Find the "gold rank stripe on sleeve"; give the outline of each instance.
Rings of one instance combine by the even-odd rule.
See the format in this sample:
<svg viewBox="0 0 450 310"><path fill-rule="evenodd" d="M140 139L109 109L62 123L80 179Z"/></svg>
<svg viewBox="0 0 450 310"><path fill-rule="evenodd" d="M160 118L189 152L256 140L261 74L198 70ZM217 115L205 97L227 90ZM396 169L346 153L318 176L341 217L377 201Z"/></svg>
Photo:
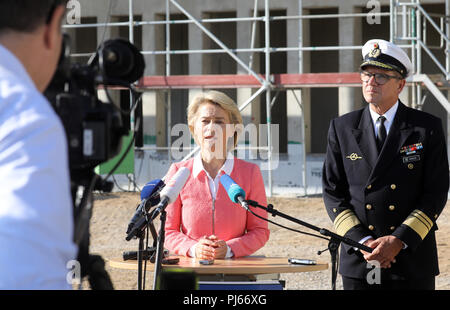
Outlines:
<svg viewBox="0 0 450 310"><path fill-rule="evenodd" d="M417 209L413 211L403 223L415 231L421 238L423 240L433 226L433 222L431 220L425 213Z"/></svg>
<svg viewBox="0 0 450 310"><path fill-rule="evenodd" d="M342 212L335 218L334 222L334 226L337 234L344 236L349 230L355 226L360 224L360 222L352 210L347 209Z"/></svg>

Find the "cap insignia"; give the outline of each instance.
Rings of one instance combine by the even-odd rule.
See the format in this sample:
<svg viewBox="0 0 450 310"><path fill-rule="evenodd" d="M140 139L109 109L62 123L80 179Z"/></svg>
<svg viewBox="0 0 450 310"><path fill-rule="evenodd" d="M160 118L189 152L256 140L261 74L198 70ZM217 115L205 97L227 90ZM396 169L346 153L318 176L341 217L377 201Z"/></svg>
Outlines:
<svg viewBox="0 0 450 310"><path fill-rule="evenodd" d="M378 43L375 43L373 48L369 53L369 57L373 58L377 58L381 53L381 51L379 47Z"/></svg>

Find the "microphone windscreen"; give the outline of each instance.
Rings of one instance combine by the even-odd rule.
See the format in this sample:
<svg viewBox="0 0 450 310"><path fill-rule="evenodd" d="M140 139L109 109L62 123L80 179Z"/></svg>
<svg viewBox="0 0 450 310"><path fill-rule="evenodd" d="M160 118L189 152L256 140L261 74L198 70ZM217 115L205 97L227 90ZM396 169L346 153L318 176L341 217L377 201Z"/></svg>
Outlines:
<svg viewBox="0 0 450 310"><path fill-rule="evenodd" d="M233 202L238 203L238 197L240 196L244 198L245 198L245 192L229 175L225 174L223 174L220 178L220 182L224 187L229 197Z"/></svg>
<svg viewBox="0 0 450 310"><path fill-rule="evenodd" d="M166 185L160 193L160 197L166 196L169 200L169 204L176 200L177 197L187 181L190 175L190 171L189 169L185 167L181 167L172 178L168 181L167 181Z"/></svg>
<svg viewBox="0 0 450 310"><path fill-rule="evenodd" d="M145 185L142 189L140 194L141 200L147 199L155 192L161 188L164 184L164 182L160 179L155 179L145 184Z"/></svg>

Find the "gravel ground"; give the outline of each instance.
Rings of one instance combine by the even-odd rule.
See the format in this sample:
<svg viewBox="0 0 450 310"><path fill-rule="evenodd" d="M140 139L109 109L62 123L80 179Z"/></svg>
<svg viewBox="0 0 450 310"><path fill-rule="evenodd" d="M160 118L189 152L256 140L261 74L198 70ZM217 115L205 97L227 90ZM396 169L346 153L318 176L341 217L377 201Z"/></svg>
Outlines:
<svg viewBox="0 0 450 310"><path fill-rule="evenodd" d="M139 193L95 194L94 209L90 227L91 241L90 252L101 255L105 260L121 257L124 251L136 251L138 247L138 240L125 241L125 235L126 227L140 199ZM329 270L301 273L281 274L279 278L286 281L285 290L331 290L331 272L330 255L328 250L319 256L316 252L327 248L327 241L293 232L269 223L271 233L269 241L254 255L262 255L274 257L290 257L314 259L329 264ZM279 211L319 227L332 230L332 224L325 211L322 198L281 198L276 197L267 199ZM437 235L441 275L436 278L436 289L450 290L450 209L447 205L437 222L439 227ZM116 269L107 265L106 269L111 277L115 289L124 290L137 290L137 271ZM315 232L279 217L269 216L271 220L289 227L305 231L311 233ZM153 272L147 272L146 279L146 289L152 289L153 279ZM342 289L342 283L339 275L336 284L337 289ZM89 290L89 284L84 280L82 287Z"/></svg>

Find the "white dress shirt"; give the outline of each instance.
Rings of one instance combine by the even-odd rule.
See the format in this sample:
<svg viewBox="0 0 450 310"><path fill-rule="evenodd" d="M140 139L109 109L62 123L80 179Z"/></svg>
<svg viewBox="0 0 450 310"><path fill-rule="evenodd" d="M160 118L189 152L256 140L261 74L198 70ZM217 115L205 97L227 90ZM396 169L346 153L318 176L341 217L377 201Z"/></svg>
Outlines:
<svg viewBox="0 0 450 310"><path fill-rule="evenodd" d="M208 178L208 182L211 195L214 200L215 200L219 186L220 178L222 174L222 170L226 174L230 175L233 169L234 165L234 155L229 152L225 161L223 165L219 170L214 180L204 168L200 152L194 157L193 170L193 177L197 177L203 170Z"/></svg>
<svg viewBox="0 0 450 310"><path fill-rule="evenodd" d="M0 44L0 289L70 289L71 286L66 279L70 270L66 267L76 256L76 247L72 240L73 236L73 216L66 139L63 127L58 117L44 96L38 91L21 62L8 50Z"/></svg>
<svg viewBox="0 0 450 310"><path fill-rule="evenodd" d="M378 127L380 124L377 119L381 116L384 116L386 119L384 123L384 124L387 136L389 133L389 131L394 120L398 107L398 100L391 108L382 115L380 115L374 111L369 107L370 114L373 122L375 133L375 137L377 137Z"/></svg>
<svg viewBox="0 0 450 310"><path fill-rule="evenodd" d="M230 175L233 169L234 163L234 155L229 152L225 161L223 165L219 170L214 180L204 168L200 152L194 157L193 169L192 173L195 178L203 171L204 171L208 179L209 188L213 201L215 200L220 184L220 176L224 173ZM195 257L195 251L197 244L190 248L188 255L191 257ZM234 255L230 248L227 244L227 252L225 258L230 258Z"/></svg>

